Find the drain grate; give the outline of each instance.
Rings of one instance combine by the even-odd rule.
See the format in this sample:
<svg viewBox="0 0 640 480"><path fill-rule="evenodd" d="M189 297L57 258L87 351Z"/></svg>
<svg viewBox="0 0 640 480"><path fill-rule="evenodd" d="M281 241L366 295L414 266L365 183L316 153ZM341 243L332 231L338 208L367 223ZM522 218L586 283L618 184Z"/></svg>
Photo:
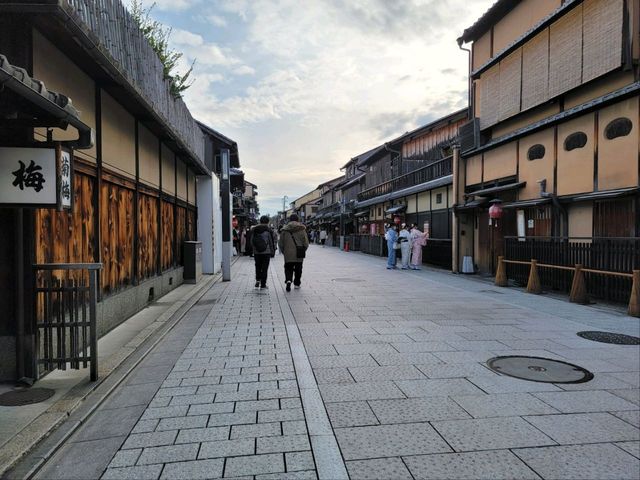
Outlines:
<svg viewBox="0 0 640 480"><path fill-rule="evenodd" d="M337 282L354 283L361 283L365 281L366 280L351 278L336 278L331 281Z"/></svg>
<svg viewBox="0 0 640 480"><path fill-rule="evenodd" d="M0 395L0 406L21 406L39 403L48 399L55 394L55 390L44 388L30 388L28 389L23 389L7 392Z"/></svg>
<svg viewBox="0 0 640 480"><path fill-rule="evenodd" d="M595 331L583 331L576 334L585 339L598 342L621 345L640 345L640 338L633 336L623 334Z"/></svg>
<svg viewBox="0 0 640 480"><path fill-rule="evenodd" d="M505 293L494 290L490 290L490 289L488 290L481 290L478 292L482 293L499 294L501 295Z"/></svg>
<svg viewBox="0 0 640 480"><path fill-rule="evenodd" d="M487 361L487 365L493 370L501 374L525 380L546 383L582 383L590 381L593 377L593 374L585 369L576 365L556 360L539 357L517 356L503 356L501 357L495 357Z"/></svg>

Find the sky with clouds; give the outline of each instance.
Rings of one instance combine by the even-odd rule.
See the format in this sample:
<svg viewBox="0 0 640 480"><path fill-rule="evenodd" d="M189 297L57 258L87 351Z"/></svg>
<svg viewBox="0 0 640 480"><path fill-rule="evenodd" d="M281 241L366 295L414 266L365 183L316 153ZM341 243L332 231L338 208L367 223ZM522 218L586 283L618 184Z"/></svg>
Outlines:
<svg viewBox="0 0 640 480"><path fill-rule="evenodd" d="M196 59L193 86L185 92L185 100L194 117L238 142L241 164L247 179L258 185L260 207L263 213L274 213L281 208L284 194L292 200L341 173L338 169L351 158L407 131L466 106L468 54L458 49L456 38L492 5L495 0L154 0L147 0L144 5L155 3L151 16L172 28L171 45L184 54L183 69Z"/></svg>

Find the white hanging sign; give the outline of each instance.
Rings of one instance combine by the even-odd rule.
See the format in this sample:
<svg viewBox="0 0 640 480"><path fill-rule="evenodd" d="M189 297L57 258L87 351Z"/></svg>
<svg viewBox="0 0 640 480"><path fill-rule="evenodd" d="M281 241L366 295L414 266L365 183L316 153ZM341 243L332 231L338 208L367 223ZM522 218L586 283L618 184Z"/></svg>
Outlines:
<svg viewBox="0 0 640 480"><path fill-rule="evenodd" d="M34 148L0 147L0 205L6 206L40 208L71 208L72 202L72 180L73 172L72 157L71 152L58 148Z"/></svg>

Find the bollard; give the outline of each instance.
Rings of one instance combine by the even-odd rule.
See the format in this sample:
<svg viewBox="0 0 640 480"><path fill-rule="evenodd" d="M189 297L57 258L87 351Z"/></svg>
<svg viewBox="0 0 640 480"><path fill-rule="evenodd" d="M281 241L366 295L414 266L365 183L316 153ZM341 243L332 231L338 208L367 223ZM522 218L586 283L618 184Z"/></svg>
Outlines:
<svg viewBox="0 0 640 480"><path fill-rule="evenodd" d="M640 317L640 270L633 270L633 280L630 299L629 301L628 314L635 317Z"/></svg>
<svg viewBox="0 0 640 480"><path fill-rule="evenodd" d="M531 267L527 287L527 292L534 294L541 294L542 290L538 273L537 264L537 260L531 259Z"/></svg>
<svg viewBox="0 0 640 480"><path fill-rule="evenodd" d="M575 269L570 295L570 302L584 304L588 304L588 297L585 280L584 273L582 270L583 266L580 264L576 264Z"/></svg>
<svg viewBox="0 0 640 480"><path fill-rule="evenodd" d="M506 272L506 265L504 261L504 256L498 256L498 262L496 274L495 279L495 285L500 287L504 287L508 286L508 280Z"/></svg>

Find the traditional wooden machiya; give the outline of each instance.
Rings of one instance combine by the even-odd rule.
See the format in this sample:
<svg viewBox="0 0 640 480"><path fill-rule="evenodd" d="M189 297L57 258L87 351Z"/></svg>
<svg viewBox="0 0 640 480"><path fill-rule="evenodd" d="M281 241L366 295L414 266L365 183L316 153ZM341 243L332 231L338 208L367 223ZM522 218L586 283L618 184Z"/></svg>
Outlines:
<svg viewBox="0 0 640 480"><path fill-rule="evenodd" d="M640 268L640 75L638 67L640 56L640 0L499 0L459 38L459 45L470 44L469 74L471 121L461 128L461 154L456 161L456 213L454 269L460 270L465 257L472 260L477 272L494 273L498 256L517 261L539 260L540 264L564 266L625 273ZM631 286L630 277L584 274L590 296L627 302ZM572 280L567 270L542 268L539 274L542 288L570 291ZM490 222L489 208L493 200L500 200L505 214L499 222ZM507 274L526 284L527 268L508 263Z"/></svg>
<svg viewBox="0 0 640 480"><path fill-rule="evenodd" d="M98 310L97 335L104 334L151 301L182 283L182 242L196 239L197 207L197 175L211 176L211 167L205 166L203 133L180 98L173 98L158 58L119 1L43 1L35 8L29 1L0 5L0 53L24 70L12 70L27 87L28 100L17 98L10 90L0 93L0 109L15 112L19 121L3 124L0 146L38 147L69 146L73 156L72 206L68 211L54 208L0 208L0 230L17 232L3 237L0 268L7 275L0 275L0 308L5 314L0 320L0 348L9 354L0 357L0 380L41 375L35 364L38 354L33 347L39 334L34 326L44 314L46 305L40 300L30 305L33 288L42 286L43 273L34 273L33 264L101 263L97 282ZM29 86L38 85L35 78L53 92L64 92L71 100L76 117L95 133L95 141L76 149L79 130L61 120L46 122L40 110L47 100L61 103L67 96L49 97L30 103ZM80 281L88 278L88 271L54 272L62 279Z"/></svg>

